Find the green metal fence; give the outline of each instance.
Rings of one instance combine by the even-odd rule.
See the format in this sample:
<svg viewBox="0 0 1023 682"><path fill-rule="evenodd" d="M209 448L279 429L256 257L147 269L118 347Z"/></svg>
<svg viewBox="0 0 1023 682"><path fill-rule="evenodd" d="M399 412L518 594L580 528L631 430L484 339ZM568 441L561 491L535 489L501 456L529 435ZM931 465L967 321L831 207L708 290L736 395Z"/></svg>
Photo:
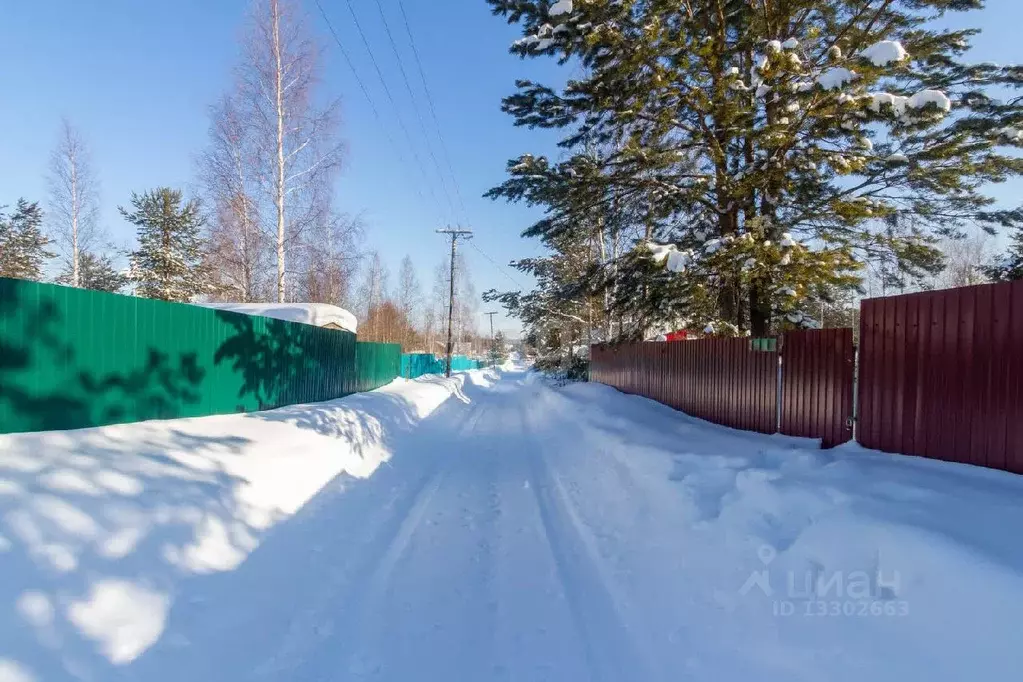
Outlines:
<svg viewBox="0 0 1023 682"><path fill-rule="evenodd" d="M395 344L357 343L353 333L193 306L0 278L0 433L88 427L116 423L269 409L289 404L327 400L378 387L397 377L400 367L400 348Z"/></svg>
<svg viewBox="0 0 1023 682"><path fill-rule="evenodd" d="M390 382L399 375L401 364L401 348L400 344L364 342L356 342L356 363L359 369L355 391L368 391Z"/></svg>
<svg viewBox="0 0 1023 682"><path fill-rule="evenodd" d="M412 354L402 354L401 359L401 366L400 375L405 378L412 379L428 374L443 374L445 370L445 358L426 353L416 353ZM462 355L453 355L452 360L452 371L461 371L480 368L481 362Z"/></svg>

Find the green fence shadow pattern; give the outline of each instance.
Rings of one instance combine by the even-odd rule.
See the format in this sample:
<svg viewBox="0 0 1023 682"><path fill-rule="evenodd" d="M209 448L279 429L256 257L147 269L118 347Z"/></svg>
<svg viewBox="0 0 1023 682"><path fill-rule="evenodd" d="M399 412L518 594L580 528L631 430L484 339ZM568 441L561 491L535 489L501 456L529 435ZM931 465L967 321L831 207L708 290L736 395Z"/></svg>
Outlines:
<svg viewBox="0 0 1023 682"><path fill-rule="evenodd" d="M413 379L428 374L445 374L445 359L428 353L416 353L412 354L402 354L400 375L407 379ZM462 355L452 355L452 371L462 371L481 368L481 362Z"/></svg>
<svg viewBox="0 0 1023 682"><path fill-rule="evenodd" d="M399 375L401 359L399 345L357 342L353 333L206 308L10 279L0 278L0 433L79 428L145 420L200 416L269 409L291 404L329 400L384 385Z"/></svg>

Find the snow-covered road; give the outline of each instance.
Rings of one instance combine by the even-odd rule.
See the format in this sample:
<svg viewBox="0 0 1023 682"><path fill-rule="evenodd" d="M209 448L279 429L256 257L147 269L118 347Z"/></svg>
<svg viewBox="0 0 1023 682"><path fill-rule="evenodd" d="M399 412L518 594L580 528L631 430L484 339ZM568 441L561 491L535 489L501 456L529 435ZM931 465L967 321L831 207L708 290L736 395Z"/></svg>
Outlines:
<svg viewBox="0 0 1023 682"><path fill-rule="evenodd" d="M1014 679L1023 666L1023 649L1014 643L1023 602L1023 546L1014 539L1023 521L1023 482L1008 474L872 453L851 447L823 453L796 439L768 437L716 427L599 385L548 386L531 374L472 372L449 400L413 426L387 436L387 460L364 478L335 477L292 516L277 523L237 565L190 576L163 590L162 622L138 647L130 634L139 626L114 599L92 599L90 617L68 618L105 647L106 667L79 651L49 673L35 673L45 665L0 644L0 680L72 679L215 680L573 681Z"/></svg>

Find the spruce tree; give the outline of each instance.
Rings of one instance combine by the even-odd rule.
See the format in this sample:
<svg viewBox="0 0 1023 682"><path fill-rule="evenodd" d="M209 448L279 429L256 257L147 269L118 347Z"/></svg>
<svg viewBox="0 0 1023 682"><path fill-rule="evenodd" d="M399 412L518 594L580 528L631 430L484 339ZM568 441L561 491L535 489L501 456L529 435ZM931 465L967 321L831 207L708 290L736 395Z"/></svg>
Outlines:
<svg viewBox="0 0 1023 682"><path fill-rule="evenodd" d="M101 255L86 251L82 251L79 255L79 287L92 290L113 293L118 293L129 283L129 278L115 268L109 256ZM55 282L68 286L73 286L73 270L70 264L66 264L64 269L57 278Z"/></svg>
<svg viewBox="0 0 1023 682"><path fill-rule="evenodd" d="M15 210L8 218L0 209L0 276L27 280L42 281L44 263L55 255L46 249L52 241L45 236L42 230L43 213L37 202L28 202L23 198L18 200Z"/></svg>
<svg viewBox="0 0 1023 682"><path fill-rule="evenodd" d="M1013 233L1009 247L1006 252L999 257L988 267L984 269L985 274L994 281L1011 281L1023 279L1023 229L1017 229Z"/></svg>
<svg viewBox="0 0 1023 682"><path fill-rule="evenodd" d="M631 334L643 334L658 320L686 319L689 324L718 332L763 334L789 326L815 326L814 310L860 286L864 262L887 262L896 277L924 278L942 267L936 241L972 223L990 231L1023 224L1023 209L999 209L982 188L1020 174L1023 162L1006 151L1023 146L1023 110L1016 99L996 100L993 89L1014 93L1023 83L1023 68L968 64L962 59L977 31L939 29L935 22L948 12L982 9L982 0L791 0L763 3L740 0L624 0L620 2L524 0L489 0L494 12L523 27L523 35L510 49L523 57L551 56L581 62L586 74L560 89L524 80L502 106L520 125L564 130L561 144L570 154L561 162L525 155L509 162L509 179L490 194L546 206L548 214L525 233L548 242L592 225L594 214L629 216L622 231L637 247L594 270L593 285L616 288L617 315L635 321ZM667 270L671 277L655 278L643 261Z"/></svg>
<svg viewBox="0 0 1023 682"><path fill-rule="evenodd" d="M201 213L200 202L195 198L183 203L182 191L163 187L140 194L132 193L133 211L118 207L125 219L137 226L138 249L130 254L130 278L137 285L136 294L144 297L170 301L189 302L195 297L210 292L210 279L204 256L201 234L205 221Z"/></svg>

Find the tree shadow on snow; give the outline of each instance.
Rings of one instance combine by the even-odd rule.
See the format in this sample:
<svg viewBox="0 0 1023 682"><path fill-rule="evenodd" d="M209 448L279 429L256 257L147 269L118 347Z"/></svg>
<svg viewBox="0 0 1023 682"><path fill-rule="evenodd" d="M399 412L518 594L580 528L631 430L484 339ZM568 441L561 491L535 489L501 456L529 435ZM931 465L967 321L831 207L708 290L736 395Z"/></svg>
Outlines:
<svg viewBox="0 0 1023 682"><path fill-rule="evenodd" d="M146 433L145 438L129 437L117 427L79 432L67 437L51 434L52 448L42 447L35 433L4 436L0 468L0 561L4 567L0 588L0 670L19 672L28 680L112 679L117 672L110 660L125 659L160 633L164 611L183 576L196 571L193 547L210 539L203 534L223 532L217 539L225 553L246 551L259 532L243 523L244 512L230 492L245 483L202 454L228 456L239 453L248 440L240 436L210 437L136 423L133 434ZM121 612L131 612L131 619L118 623ZM175 454L189 454L190 460L177 459Z"/></svg>

